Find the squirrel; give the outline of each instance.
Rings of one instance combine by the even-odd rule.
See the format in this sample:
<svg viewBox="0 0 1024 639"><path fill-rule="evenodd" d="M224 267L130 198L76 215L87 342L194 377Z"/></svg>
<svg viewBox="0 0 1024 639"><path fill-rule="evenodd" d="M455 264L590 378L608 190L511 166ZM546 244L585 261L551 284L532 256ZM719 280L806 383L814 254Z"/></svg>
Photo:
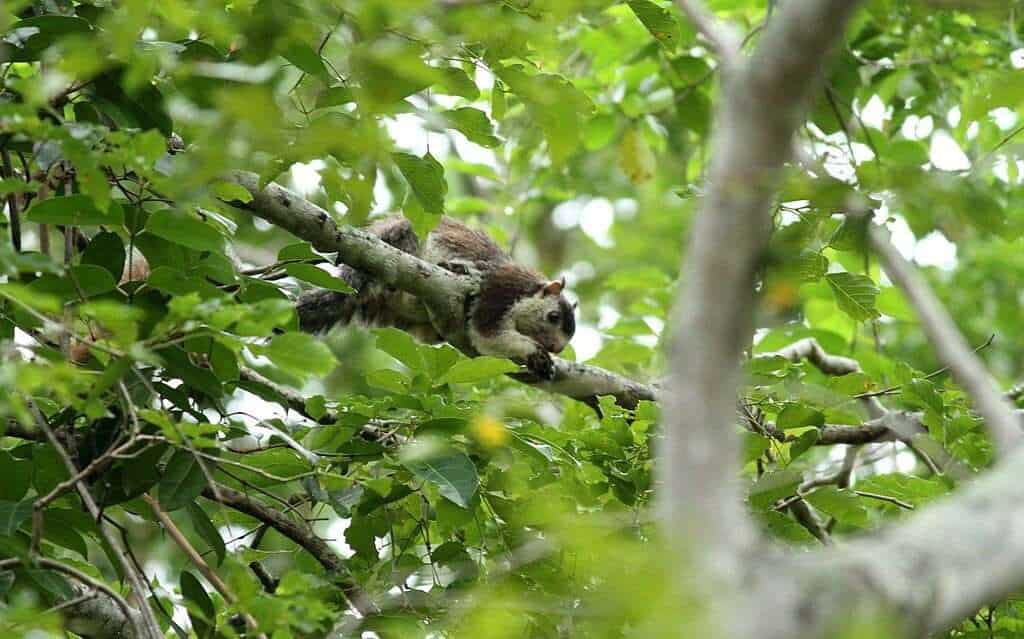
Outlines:
<svg viewBox="0 0 1024 639"><path fill-rule="evenodd" d="M505 357L526 365L529 371L541 379L550 380L556 375L551 354L561 353L575 333L575 306L564 296L565 279L550 280L537 272L517 263L488 236L446 215L421 245L409 221L403 217L389 217L372 224L367 230L394 247L458 274L474 274L480 277L480 288L468 302L466 318L468 340L478 354ZM359 292L354 297L331 291L310 291L300 296L298 306L301 329L311 332L323 332L338 322L347 323L355 320L367 325L388 325L406 329L428 342L441 341L423 312L410 311L409 295L374 284L367 275L341 264L340 276Z"/></svg>

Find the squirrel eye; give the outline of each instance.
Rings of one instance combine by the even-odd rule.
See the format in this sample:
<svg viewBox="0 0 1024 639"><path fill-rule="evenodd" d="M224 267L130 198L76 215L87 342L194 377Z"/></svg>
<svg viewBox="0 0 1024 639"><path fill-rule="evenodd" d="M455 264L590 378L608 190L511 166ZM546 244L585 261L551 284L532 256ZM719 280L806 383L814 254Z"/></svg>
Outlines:
<svg viewBox="0 0 1024 639"><path fill-rule="evenodd" d="M547 319L550 323L555 324L559 322L560 317L557 311L548 312Z"/></svg>

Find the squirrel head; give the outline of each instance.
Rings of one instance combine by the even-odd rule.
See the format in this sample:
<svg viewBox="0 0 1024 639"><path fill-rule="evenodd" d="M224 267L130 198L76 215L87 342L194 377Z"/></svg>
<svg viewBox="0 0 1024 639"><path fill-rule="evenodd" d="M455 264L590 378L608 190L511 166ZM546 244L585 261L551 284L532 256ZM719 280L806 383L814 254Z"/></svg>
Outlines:
<svg viewBox="0 0 1024 639"><path fill-rule="evenodd" d="M565 281L564 277L559 280L553 280L543 284L536 293L518 300L510 310L514 324L518 332L533 339L548 351L554 353L560 353L573 337L575 330L575 305L569 302L563 292Z"/></svg>

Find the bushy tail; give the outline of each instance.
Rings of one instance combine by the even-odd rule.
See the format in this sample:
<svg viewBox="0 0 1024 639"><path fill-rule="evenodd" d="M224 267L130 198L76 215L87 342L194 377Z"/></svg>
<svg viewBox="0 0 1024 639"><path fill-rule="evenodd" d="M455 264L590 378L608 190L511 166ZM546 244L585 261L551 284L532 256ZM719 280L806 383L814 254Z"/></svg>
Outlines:
<svg viewBox="0 0 1024 639"><path fill-rule="evenodd" d="M326 331L338 324L349 324L354 322L368 326L395 326L403 320L394 307L399 292L375 282L368 274L340 263L338 276L348 283L357 293L352 295L326 290L311 290L300 295L297 305L300 327L304 331L317 333ZM409 221L402 217L389 217L375 223L366 229L390 245L414 255L419 253L419 243Z"/></svg>

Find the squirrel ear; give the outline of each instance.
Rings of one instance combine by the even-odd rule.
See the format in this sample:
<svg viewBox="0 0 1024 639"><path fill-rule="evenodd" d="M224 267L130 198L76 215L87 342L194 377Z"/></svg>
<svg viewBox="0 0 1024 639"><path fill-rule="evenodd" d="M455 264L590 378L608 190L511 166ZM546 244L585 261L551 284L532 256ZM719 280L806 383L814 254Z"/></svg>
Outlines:
<svg viewBox="0 0 1024 639"><path fill-rule="evenodd" d="M561 280L553 280L544 285L541 291L542 296L556 296L560 294L564 286L564 278Z"/></svg>

